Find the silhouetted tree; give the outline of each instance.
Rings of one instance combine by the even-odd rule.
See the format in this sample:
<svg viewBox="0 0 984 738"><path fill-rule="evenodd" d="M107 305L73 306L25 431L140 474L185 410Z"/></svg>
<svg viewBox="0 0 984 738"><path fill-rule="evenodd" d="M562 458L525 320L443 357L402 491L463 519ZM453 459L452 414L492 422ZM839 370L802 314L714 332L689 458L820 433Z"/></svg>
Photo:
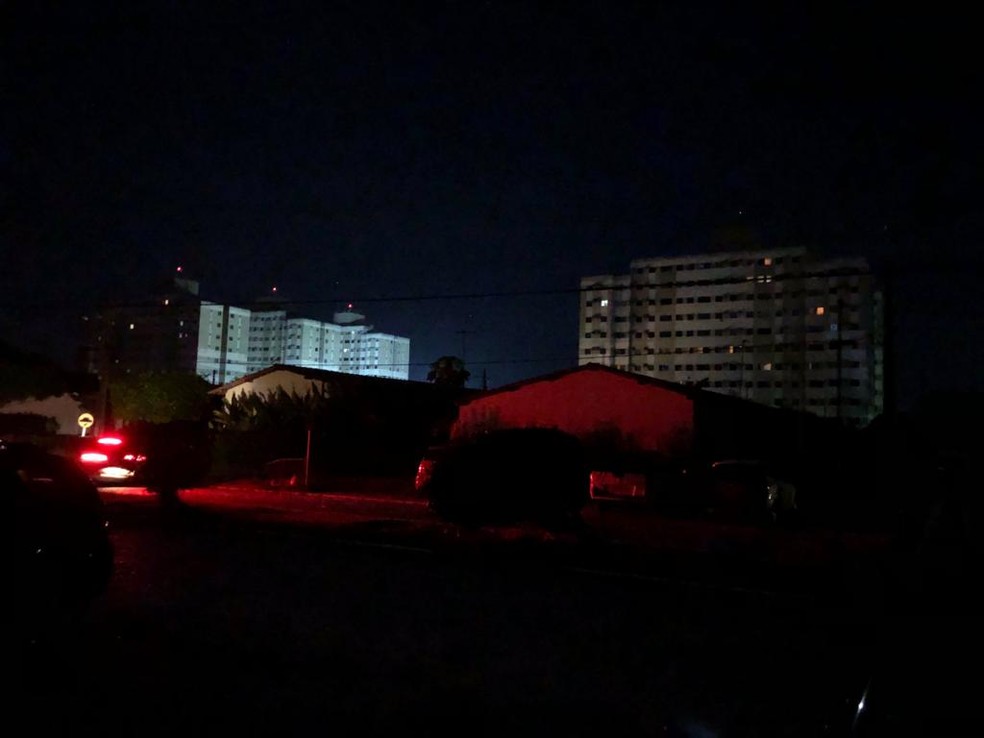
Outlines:
<svg viewBox="0 0 984 738"><path fill-rule="evenodd" d="M177 420L200 420L209 416L211 404L209 392L211 385L204 379L197 375L174 372L145 372L123 375L110 383L110 395L114 417L125 422L140 421L151 423L165 423Z"/></svg>
<svg viewBox="0 0 984 738"><path fill-rule="evenodd" d="M427 380L437 385L459 388L464 387L470 376L470 372L465 369L463 360L455 356L447 355L439 358L432 364L427 376Z"/></svg>

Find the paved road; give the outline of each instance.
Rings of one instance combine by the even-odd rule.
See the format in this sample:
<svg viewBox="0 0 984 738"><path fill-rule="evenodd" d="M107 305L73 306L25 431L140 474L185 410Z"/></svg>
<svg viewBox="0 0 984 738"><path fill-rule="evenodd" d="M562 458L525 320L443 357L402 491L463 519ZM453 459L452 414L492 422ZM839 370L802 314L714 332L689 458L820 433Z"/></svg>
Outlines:
<svg viewBox="0 0 984 738"><path fill-rule="evenodd" d="M563 539L534 538L491 547L434 535L434 524L421 504L382 497L368 502L343 495L325 496L219 488L182 492L184 504L170 509L139 490L104 491L119 564L110 588L72 640L32 653L17 697L38 730L138 735L245 731L252 735L351 734L381 735L419 731L482 735L557 733L572 735L837 735L826 728L836 711L850 708L843 697L860 686L869 649L869 614L808 592L786 592L676 577L614 557L594 558Z"/></svg>

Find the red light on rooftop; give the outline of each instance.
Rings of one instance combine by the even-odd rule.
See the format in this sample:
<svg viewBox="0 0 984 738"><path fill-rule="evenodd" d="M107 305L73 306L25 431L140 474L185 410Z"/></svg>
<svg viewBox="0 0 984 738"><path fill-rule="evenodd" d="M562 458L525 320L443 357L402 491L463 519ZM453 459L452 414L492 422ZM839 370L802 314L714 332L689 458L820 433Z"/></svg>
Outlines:
<svg viewBox="0 0 984 738"><path fill-rule="evenodd" d="M106 437L102 437L97 440L98 444L110 446L118 446L123 443L122 439L118 437L108 436Z"/></svg>
<svg viewBox="0 0 984 738"><path fill-rule="evenodd" d="M176 270L179 274L180 273L183 271L183 267L182 266L178 266Z"/></svg>

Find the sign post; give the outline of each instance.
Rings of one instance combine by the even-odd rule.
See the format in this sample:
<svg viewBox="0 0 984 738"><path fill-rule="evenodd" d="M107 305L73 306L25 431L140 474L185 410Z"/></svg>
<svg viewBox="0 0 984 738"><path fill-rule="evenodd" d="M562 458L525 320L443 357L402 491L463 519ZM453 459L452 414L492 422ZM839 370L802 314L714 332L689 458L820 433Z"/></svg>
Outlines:
<svg viewBox="0 0 984 738"><path fill-rule="evenodd" d="M92 414L84 411L78 418L77 422L81 429L81 436L85 437L87 433L87 429L91 427L94 423L94 418Z"/></svg>

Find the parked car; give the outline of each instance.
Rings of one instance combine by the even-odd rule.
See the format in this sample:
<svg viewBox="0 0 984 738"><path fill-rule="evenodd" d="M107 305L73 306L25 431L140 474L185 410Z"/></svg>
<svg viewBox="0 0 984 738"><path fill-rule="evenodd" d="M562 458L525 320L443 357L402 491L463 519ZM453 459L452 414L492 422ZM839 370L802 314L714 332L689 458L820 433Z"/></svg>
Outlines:
<svg viewBox="0 0 984 738"><path fill-rule="evenodd" d="M7 611L15 621L14 636L21 636L76 611L105 590L113 570L114 556L102 503L97 489L72 460L48 452L32 444L0 442L0 496L5 527L3 564L10 569L4 579L7 586Z"/></svg>
<svg viewBox="0 0 984 738"><path fill-rule="evenodd" d="M147 459L144 448L140 448L121 433L108 433L94 438L82 447L78 458L80 463L94 483L98 485L119 485L142 482L143 468Z"/></svg>
<svg viewBox="0 0 984 738"><path fill-rule="evenodd" d="M111 486L131 484L146 486L151 491L169 494L201 483L207 475L211 465L211 440L206 428L202 424L187 422L172 422L161 424L139 423L131 424L120 430L95 437L81 449L78 459L94 483L100 486Z"/></svg>
<svg viewBox="0 0 984 738"><path fill-rule="evenodd" d="M418 466L416 490L428 499L432 509L446 519L468 525L503 524L527 520L554 527L574 522L589 497L589 474L580 440L554 428L516 428L496 430L431 449Z"/></svg>
<svg viewBox="0 0 984 738"><path fill-rule="evenodd" d="M687 470L688 481L684 488L700 508L703 515L712 519L740 523L769 523L791 518L797 510L796 485L779 475L765 462L758 460L717 460L705 466Z"/></svg>

